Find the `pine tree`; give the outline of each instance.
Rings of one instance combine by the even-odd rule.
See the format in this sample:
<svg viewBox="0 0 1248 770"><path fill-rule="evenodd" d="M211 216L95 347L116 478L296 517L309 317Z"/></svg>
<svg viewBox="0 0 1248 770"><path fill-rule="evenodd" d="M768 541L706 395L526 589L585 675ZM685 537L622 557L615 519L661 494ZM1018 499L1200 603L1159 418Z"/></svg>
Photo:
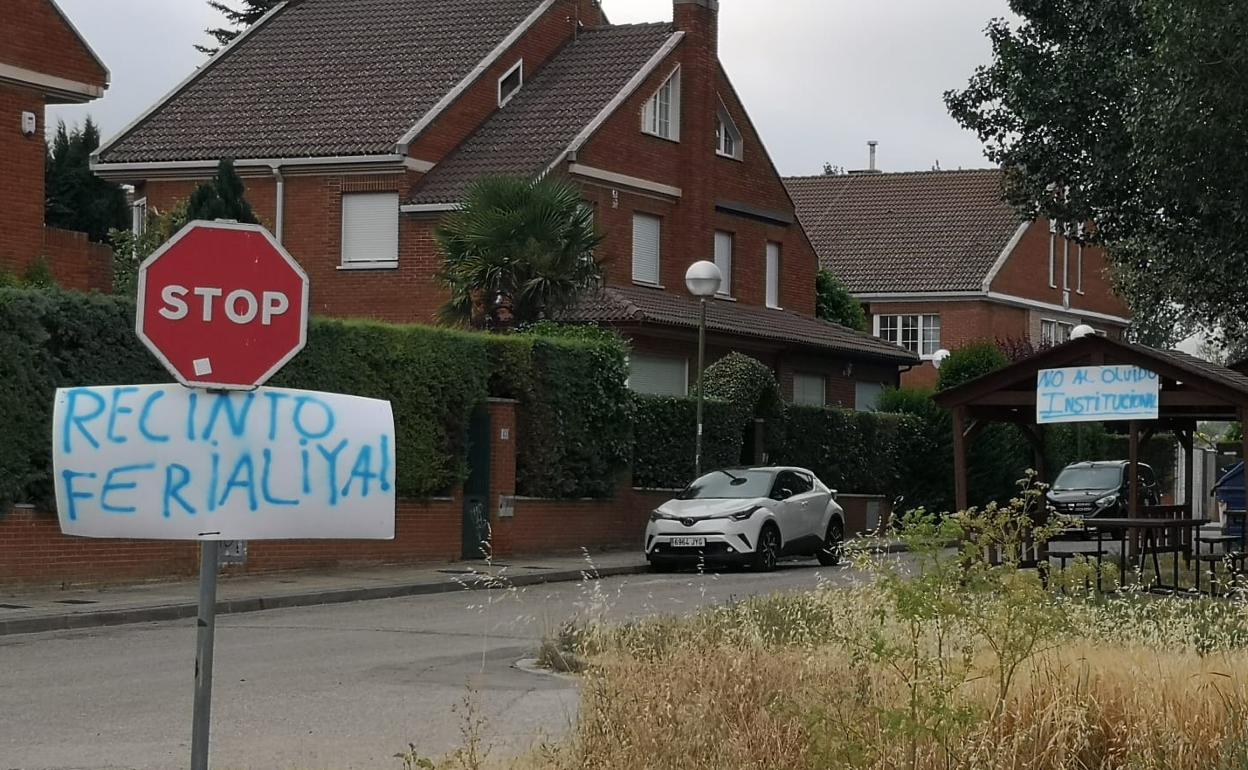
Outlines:
<svg viewBox="0 0 1248 770"><path fill-rule="evenodd" d="M195 45L196 49L211 56L230 43L243 31L258 21L281 0L242 0L243 8L236 10L220 0L209 0L209 6L222 13L233 27L209 29L205 31L216 40L218 46Z"/></svg>
<svg viewBox="0 0 1248 770"><path fill-rule="evenodd" d="M242 223L257 224L258 220L245 196L245 186L237 173L231 160L223 159L219 164L216 176L211 180L199 186L191 195L188 205L188 220L211 220L219 219L232 220Z"/></svg>
<svg viewBox="0 0 1248 770"><path fill-rule="evenodd" d="M90 169L90 156L100 145L100 133L89 116L83 126L69 130L62 121L45 153L45 222L49 226L86 233L91 240L102 243L108 239L110 229L128 225L129 213L125 194L120 186L95 176Z"/></svg>

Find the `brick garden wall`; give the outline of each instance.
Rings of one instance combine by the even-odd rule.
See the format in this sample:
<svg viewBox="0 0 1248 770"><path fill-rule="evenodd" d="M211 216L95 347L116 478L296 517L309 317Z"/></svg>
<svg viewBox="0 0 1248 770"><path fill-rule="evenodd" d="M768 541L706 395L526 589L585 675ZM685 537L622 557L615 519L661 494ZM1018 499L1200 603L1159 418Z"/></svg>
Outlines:
<svg viewBox="0 0 1248 770"><path fill-rule="evenodd" d="M78 291L90 291L111 292L113 284L113 251L107 245L90 242L84 233L45 227L43 253L59 286Z"/></svg>

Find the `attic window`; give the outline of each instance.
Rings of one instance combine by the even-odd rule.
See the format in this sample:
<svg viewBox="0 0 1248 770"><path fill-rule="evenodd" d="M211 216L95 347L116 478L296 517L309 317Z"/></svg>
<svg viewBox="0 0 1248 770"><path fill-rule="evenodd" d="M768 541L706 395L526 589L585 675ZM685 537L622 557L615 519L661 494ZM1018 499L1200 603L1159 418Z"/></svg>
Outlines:
<svg viewBox="0 0 1248 770"><path fill-rule="evenodd" d="M717 155L742 161L743 155L742 136L731 116L725 107L721 104L716 125L716 141Z"/></svg>
<svg viewBox="0 0 1248 770"><path fill-rule="evenodd" d="M498 102L500 107L504 106L519 91L523 84L524 74L524 63L521 59L499 79L498 92Z"/></svg>
<svg viewBox="0 0 1248 770"><path fill-rule="evenodd" d="M680 71L678 67L652 97L647 101L643 111L642 131L645 133L673 141L680 141L681 90L680 85Z"/></svg>

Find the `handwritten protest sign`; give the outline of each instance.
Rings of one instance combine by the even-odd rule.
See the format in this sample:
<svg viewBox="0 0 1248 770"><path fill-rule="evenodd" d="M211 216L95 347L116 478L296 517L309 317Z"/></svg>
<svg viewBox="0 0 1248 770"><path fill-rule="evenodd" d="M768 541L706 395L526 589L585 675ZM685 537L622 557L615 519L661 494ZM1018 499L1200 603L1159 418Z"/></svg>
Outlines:
<svg viewBox="0 0 1248 770"><path fill-rule="evenodd" d="M395 446L392 410L388 402L335 394L268 388L243 393L195 391L176 385L63 388L56 393L53 427L56 498L63 533L101 538L223 540L315 538L388 539L394 538Z"/></svg>
<svg viewBox="0 0 1248 770"><path fill-rule="evenodd" d="M1160 378L1154 373L1134 366L1089 366L1083 367L1043 370L1037 374L1037 423L1042 424L1128 420L1152 420L1158 418L1159 408Z"/></svg>

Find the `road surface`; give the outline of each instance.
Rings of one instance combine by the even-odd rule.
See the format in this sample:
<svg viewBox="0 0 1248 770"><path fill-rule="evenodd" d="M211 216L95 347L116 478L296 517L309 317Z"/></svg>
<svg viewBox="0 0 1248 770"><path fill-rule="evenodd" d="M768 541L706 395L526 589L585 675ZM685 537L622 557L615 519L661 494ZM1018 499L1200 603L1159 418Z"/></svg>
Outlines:
<svg viewBox="0 0 1248 770"><path fill-rule="evenodd" d="M699 607L754 595L811 588L824 579L842 583L857 579L850 569L820 568L811 563L785 563L778 572L649 575L498 591L479 591L224 616L218 619L212 740L214 770L297 770L401 767L394 755L412 742L423 756L439 756L459 745L465 701L475 702L496 755L520 753L543 738L558 738L574 723L577 695L574 681L513 668L517 660L534 655L540 639L576 614L594 613L617 619L653 613L687 613ZM0 638L0 770L167 770L188 764L195 632L193 620Z"/></svg>

